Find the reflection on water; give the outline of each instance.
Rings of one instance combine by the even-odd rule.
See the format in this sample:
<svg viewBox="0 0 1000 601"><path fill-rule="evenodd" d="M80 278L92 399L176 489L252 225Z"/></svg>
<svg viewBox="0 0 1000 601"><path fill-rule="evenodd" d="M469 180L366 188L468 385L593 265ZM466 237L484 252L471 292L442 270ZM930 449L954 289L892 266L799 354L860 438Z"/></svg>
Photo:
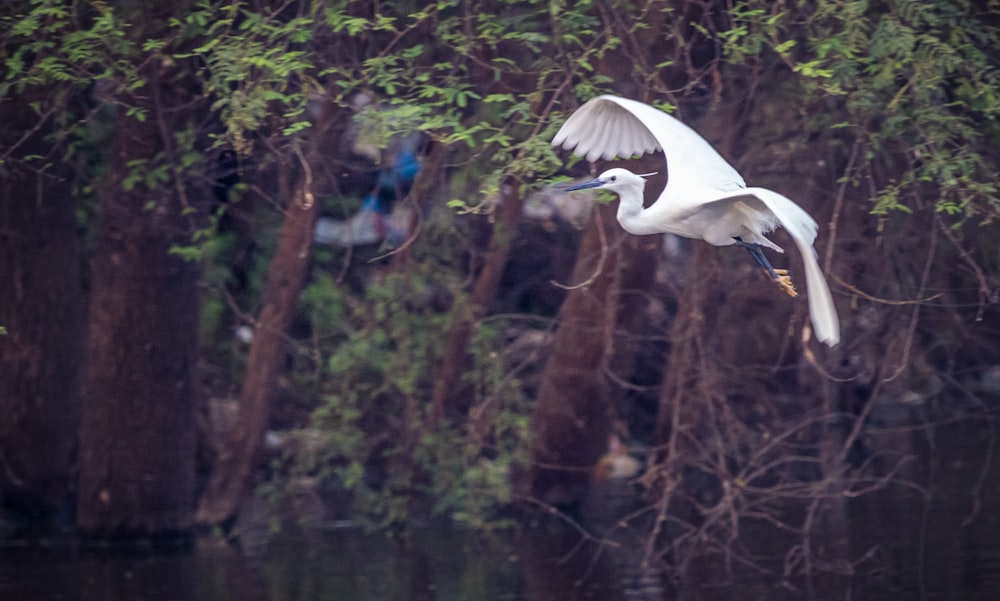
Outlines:
<svg viewBox="0 0 1000 601"><path fill-rule="evenodd" d="M473 536L465 533L441 529L424 531L404 541L391 539L381 534L367 535L352 531L313 532L310 536L296 540L283 540L269 546L260 563L260 578L267 583L267 599L290 599L303 600L336 599L376 600L393 599L490 599L519 598L517 557L507 541Z"/></svg>
<svg viewBox="0 0 1000 601"><path fill-rule="evenodd" d="M1000 498L1000 470L991 459L994 433L987 423L941 426L930 435L926 431L903 433L927 446L933 461L915 462L910 480L921 486L898 486L833 505L836 514L817 529L816 544L843 549L855 576L816 577L811 583L785 582L781 573L719 567L718 562L692 563L682 577L663 578L655 559L648 561L644 542L650 526L639 521L621 522L619 515L636 509L622 495L628 488L611 484L583 506L572 522L548 516L525 523L519 532L488 537L452 529L426 529L403 540L345 529L319 529L276 537L251 556L236 547L207 540L186 548L95 548L64 541L0 542L0 601L140 600L144 601L485 600L699 600L868 599L882 601L901 599L983 601L1000 600L1000 514L995 508ZM779 557L788 552L787 542L765 529L759 536L749 527L744 533L755 552ZM913 449L914 441L881 437L878 444Z"/></svg>
<svg viewBox="0 0 1000 601"><path fill-rule="evenodd" d="M52 600L244 601L267 600L312 601L336 599L365 600L408 599L521 599L518 559L509 540L487 539L460 532L441 530L424 532L407 543L378 534L368 535L352 530L318 530L302 536L275 538L260 557L248 557L236 547L205 541L193 548L168 550L131 547L118 549L63 546L7 547L0 551L0 600Z"/></svg>

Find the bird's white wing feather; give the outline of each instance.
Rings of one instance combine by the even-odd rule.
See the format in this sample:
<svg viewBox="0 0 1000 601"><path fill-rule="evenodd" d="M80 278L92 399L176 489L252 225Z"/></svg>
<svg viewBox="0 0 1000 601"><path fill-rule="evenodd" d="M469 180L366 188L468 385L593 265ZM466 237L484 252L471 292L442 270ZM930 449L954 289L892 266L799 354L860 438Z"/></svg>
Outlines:
<svg viewBox="0 0 1000 601"><path fill-rule="evenodd" d="M742 190L741 194L750 195L760 200L786 230L794 241L803 259L811 319L817 339L826 344L833 346L839 342L840 336L839 318L826 280L819 266L813 245L818 229L815 220L798 205L787 197L766 188L753 187Z"/></svg>
<svg viewBox="0 0 1000 601"><path fill-rule="evenodd" d="M731 191L745 186L743 179L735 169L725 161L711 145L695 131L667 113L644 103L611 95L604 95L590 100L575 111L563 125L552 141L553 145L568 149L592 162L600 158L610 160L619 157L624 158L664 150L669 172L669 186L676 187L683 181L695 182L703 188L707 181L721 191Z"/></svg>
<svg viewBox="0 0 1000 601"><path fill-rule="evenodd" d="M661 145L651 131L634 115L613 100L617 97L602 96L588 101L573 113L553 139L552 144L573 150L579 156L585 156L588 161L593 162L599 159L611 160L618 157L624 158L663 150Z"/></svg>

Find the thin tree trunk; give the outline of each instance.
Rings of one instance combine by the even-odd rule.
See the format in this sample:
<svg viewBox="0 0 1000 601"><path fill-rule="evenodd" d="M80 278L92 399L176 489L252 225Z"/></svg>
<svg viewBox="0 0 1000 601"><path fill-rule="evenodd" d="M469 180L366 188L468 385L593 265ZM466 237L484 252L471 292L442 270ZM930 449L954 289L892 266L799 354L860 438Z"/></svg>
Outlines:
<svg viewBox="0 0 1000 601"><path fill-rule="evenodd" d="M195 521L204 525L220 524L234 517L247 494L271 413L270 400L274 394L285 351L285 333L291 323L298 300L305 283L315 223L319 213L319 206L314 196L312 166L320 160L322 144L335 122L336 110L332 103L326 103L305 153L296 153L302 169L286 210L277 248L267 273L262 298L262 305L255 328L239 402L235 424L221 450L198 505Z"/></svg>
<svg viewBox="0 0 1000 601"><path fill-rule="evenodd" d="M318 214L318 205L303 181L296 186L293 199L286 211L277 249L268 271L264 289L262 307L257 320L240 397L236 423L218 458L199 504L196 519L198 523L208 525L221 523L234 516L248 491L252 473L257 461L259 448L270 419L270 400L274 392L285 351L285 335L304 284L315 222Z"/></svg>
<svg viewBox="0 0 1000 601"><path fill-rule="evenodd" d="M467 362L467 347L474 326L485 314L498 289L503 271L524 205L524 199L517 184L509 180L501 188L500 205L492 232L489 248L467 304L461 307L463 314L458 316L448 335L445 357L435 386L432 402L435 416L440 419L446 416L458 416L468 408L461 406L458 382Z"/></svg>
<svg viewBox="0 0 1000 601"><path fill-rule="evenodd" d="M75 203L69 182L59 168L39 173L22 164L15 157L32 154L48 156L54 151L45 139L49 128L43 127L16 149L4 166L7 171L0 194L0 325L8 331L0 340L0 456L0 500L5 506L21 509L30 514L45 514L66 503L79 413L74 386L82 351L84 306L75 217ZM22 127L39 117L29 108L29 99L22 98L16 107L7 102L0 127L0 147L10 149L22 135Z"/></svg>
<svg viewBox="0 0 1000 601"><path fill-rule="evenodd" d="M184 210L192 208L183 189L172 184L147 189L141 177L134 185L124 185L133 171L169 155L169 141L157 122L162 107L153 107L147 120L139 120L119 110L108 178L100 191L100 214L95 254L93 260L86 361L82 379L82 409L79 436L79 492L77 511L78 528L91 535L105 537L157 535L186 532L191 527L194 489L195 426L194 371L196 367L199 320L198 265L170 253L172 246L190 243L189 219ZM177 106L183 99L175 80L168 80L169 70L151 64L145 71L147 83L138 93L144 98L164 98L166 106ZM183 119L184 111L173 111L171 120Z"/></svg>

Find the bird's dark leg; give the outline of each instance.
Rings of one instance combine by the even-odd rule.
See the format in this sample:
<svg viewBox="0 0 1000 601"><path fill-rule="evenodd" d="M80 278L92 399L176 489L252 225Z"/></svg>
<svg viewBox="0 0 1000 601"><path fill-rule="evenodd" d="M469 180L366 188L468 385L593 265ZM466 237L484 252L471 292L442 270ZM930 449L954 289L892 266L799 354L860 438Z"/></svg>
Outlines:
<svg viewBox="0 0 1000 601"><path fill-rule="evenodd" d="M747 250L757 263L767 271L773 280L777 281L779 277L777 273L764 254L759 244L745 242L739 237L734 237L738 245L741 246Z"/></svg>
<svg viewBox="0 0 1000 601"><path fill-rule="evenodd" d="M776 270L770 263L759 244L753 243L747 243L738 236L734 238L737 244L745 248L759 265L768 273L772 280L776 282L789 296L796 297L798 294L795 290L787 270Z"/></svg>

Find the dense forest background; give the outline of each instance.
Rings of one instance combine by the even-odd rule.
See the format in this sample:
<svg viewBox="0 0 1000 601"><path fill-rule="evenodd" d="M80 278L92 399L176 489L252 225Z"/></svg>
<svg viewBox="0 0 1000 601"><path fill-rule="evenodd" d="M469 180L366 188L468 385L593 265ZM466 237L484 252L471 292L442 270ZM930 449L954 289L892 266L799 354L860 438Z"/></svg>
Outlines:
<svg viewBox="0 0 1000 601"><path fill-rule="evenodd" d="M481 528L502 525L526 510L572 517L595 487L621 479L632 493L644 551L676 567L700 555L754 562L742 533L763 527L799 550L784 557L789 573L809 569L846 551L815 541L848 512L847 500L888 486L926 491L916 449L933 444L937 427L969 419L991 423L1000 395L998 180L1000 165L1000 7L984 0L592 1L445 0L441 2L14 0L0 6L0 327L0 519L6 532L46 523L99 539L186 534L200 524L230 532L251 506L291 507L289 514L399 528L439 516ZM785 297L740 252L675 238L628 236L614 221L615 200L560 193L551 185L598 170L548 143L569 114L585 100L607 91L663 107L705 135L751 184L773 188L802 204L821 224L817 249L842 318L842 342L830 349L811 339L805 300ZM991 480L989 460L966 492L972 505ZM663 173L662 155L617 162ZM801 273L795 252L771 259Z"/></svg>

